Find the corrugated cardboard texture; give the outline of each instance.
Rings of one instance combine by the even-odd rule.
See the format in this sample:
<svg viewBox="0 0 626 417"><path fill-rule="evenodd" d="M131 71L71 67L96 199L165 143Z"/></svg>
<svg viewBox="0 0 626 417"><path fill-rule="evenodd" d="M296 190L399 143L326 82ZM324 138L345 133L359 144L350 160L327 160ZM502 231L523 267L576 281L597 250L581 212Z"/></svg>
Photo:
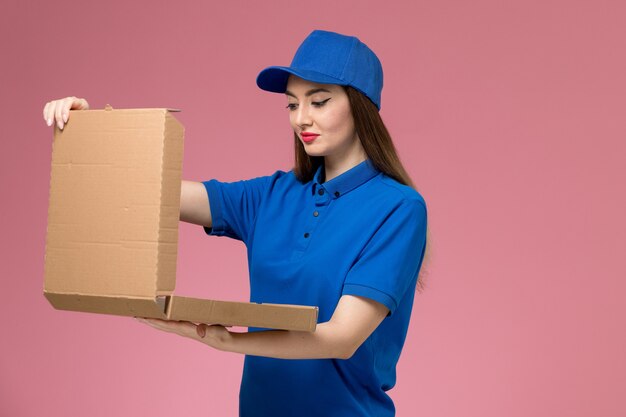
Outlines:
<svg viewBox="0 0 626 417"><path fill-rule="evenodd" d="M169 294L174 290L177 254L179 205L183 148L183 127L166 109L133 109L129 110L102 110L74 111L63 132L56 128L53 145L45 266L45 291L50 292L105 296L153 297L163 294Z"/></svg>

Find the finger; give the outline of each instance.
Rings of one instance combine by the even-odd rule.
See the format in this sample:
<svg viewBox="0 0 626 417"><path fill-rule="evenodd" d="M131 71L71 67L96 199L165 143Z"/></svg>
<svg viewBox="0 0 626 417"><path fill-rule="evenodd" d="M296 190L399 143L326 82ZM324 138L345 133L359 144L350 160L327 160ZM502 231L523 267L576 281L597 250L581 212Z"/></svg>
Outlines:
<svg viewBox="0 0 626 417"><path fill-rule="evenodd" d="M186 321L177 322L176 328L179 335L197 340L199 337L198 325L194 323Z"/></svg>
<svg viewBox="0 0 626 417"><path fill-rule="evenodd" d="M170 326L168 322L161 320L157 319L145 318L138 318L138 322L139 321L147 325L156 329L168 332L172 332L174 329Z"/></svg>
<svg viewBox="0 0 626 417"><path fill-rule="evenodd" d="M171 330L170 322L165 320L150 318L137 318L137 320L141 322L149 325L153 327L158 328L162 330Z"/></svg>
<svg viewBox="0 0 626 417"><path fill-rule="evenodd" d="M160 330L177 334L186 337L197 338L196 325L192 323L184 321L176 321L147 318L139 321L141 321L155 328Z"/></svg>
<svg viewBox="0 0 626 417"><path fill-rule="evenodd" d="M55 124L54 116L55 112L56 105L57 101L56 100L48 103L49 104L47 112L47 120L49 120L51 125Z"/></svg>
<svg viewBox="0 0 626 417"><path fill-rule="evenodd" d="M204 338L206 335L206 330L207 326L204 324L200 324L196 326L196 330L197 334L200 338Z"/></svg>
<svg viewBox="0 0 626 417"><path fill-rule="evenodd" d="M198 326L194 323L186 321L182 321L180 322L176 322L177 324L177 330L181 332L180 334L186 337L197 339L198 335L197 332L197 328Z"/></svg>
<svg viewBox="0 0 626 417"><path fill-rule="evenodd" d="M82 98L78 98L74 97L74 100L72 104L71 109L81 110L85 110L89 109L89 105L87 101L86 100Z"/></svg>
<svg viewBox="0 0 626 417"><path fill-rule="evenodd" d="M73 97L67 97L67 98L63 100L62 115L62 119L66 124L69 118L69 110L74 107L75 100L77 100L77 98L72 96Z"/></svg>
<svg viewBox="0 0 626 417"><path fill-rule="evenodd" d="M51 122L51 125L55 125L56 123L55 116L56 108L58 104L58 100L53 100L55 101L50 102L50 106L48 110L48 118Z"/></svg>
<svg viewBox="0 0 626 417"><path fill-rule="evenodd" d="M64 125L67 121L69 117L69 109L71 105L74 98L72 97L66 97L68 98L60 99L55 101L54 117L59 128L63 131Z"/></svg>
<svg viewBox="0 0 626 417"><path fill-rule="evenodd" d="M63 104L63 100L57 100L55 104L55 111L54 109L55 119L58 127L62 130L64 125L63 118L62 119Z"/></svg>
<svg viewBox="0 0 626 417"><path fill-rule="evenodd" d="M51 126L52 122L48 115L48 110L50 106L50 102L47 102L44 107L43 110L43 117L45 121L48 126Z"/></svg>
<svg viewBox="0 0 626 417"><path fill-rule="evenodd" d="M89 103L84 99L75 97L74 95L63 100L62 117L63 122L66 123L68 122L70 114L70 110L85 110L89 109Z"/></svg>

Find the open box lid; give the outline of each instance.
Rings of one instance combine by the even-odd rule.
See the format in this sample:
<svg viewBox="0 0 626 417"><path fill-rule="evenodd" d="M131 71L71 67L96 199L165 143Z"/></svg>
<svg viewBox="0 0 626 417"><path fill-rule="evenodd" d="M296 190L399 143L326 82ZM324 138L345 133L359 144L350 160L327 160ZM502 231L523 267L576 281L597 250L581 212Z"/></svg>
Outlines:
<svg viewBox="0 0 626 417"><path fill-rule="evenodd" d="M172 295L175 288L184 128L168 109L113 109L109 106L103 110L73 110L64 130L54 129L45 265L44 293L53 306L60 309L124 315L150 317L245 326L315 330L318 308L305 306L281 306L196 299Z"/></svg>

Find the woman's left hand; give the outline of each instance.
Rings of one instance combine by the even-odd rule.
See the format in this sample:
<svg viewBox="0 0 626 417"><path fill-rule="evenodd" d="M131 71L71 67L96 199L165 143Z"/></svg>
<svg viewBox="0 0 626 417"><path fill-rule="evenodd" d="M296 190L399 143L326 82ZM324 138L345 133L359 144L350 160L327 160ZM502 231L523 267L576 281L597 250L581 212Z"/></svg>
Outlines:
<svg viewBox="0 0 626 417"><path fill-rule="evenodd" d="M194 324L186 321L173 321L148 318L142 318L136 317L137 320L150 326L160 330L196 340L215 348L220 349L232 334L223 326L219 325Z"/></svg>

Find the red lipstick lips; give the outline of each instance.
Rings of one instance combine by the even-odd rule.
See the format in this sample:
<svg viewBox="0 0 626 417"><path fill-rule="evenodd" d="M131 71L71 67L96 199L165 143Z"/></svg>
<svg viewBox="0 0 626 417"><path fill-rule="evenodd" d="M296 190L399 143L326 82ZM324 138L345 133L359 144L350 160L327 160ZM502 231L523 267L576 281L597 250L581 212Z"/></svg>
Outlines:
<svg viewBox="0 0 626 417"><path fill-rule="evenodd" d="M310 143L314 141L319 135L320 134L317 134L309 132L302 132L301 135L303 141L307 143Z"/></svg>

